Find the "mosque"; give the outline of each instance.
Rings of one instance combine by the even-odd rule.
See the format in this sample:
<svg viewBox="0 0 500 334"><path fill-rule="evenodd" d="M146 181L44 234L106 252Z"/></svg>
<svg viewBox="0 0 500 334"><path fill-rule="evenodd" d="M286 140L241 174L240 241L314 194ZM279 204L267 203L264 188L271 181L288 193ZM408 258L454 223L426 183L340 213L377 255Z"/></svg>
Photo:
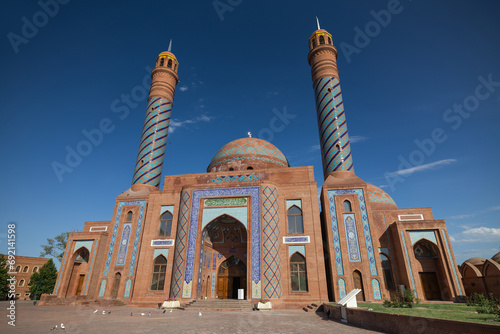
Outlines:
<svg viewBox="0 0 500 334"><path fill-rule="evenodd" d="M167 298L175 298L183 304L199 299L236 299L242 291L244 299L255 302L261 299L271 300L273 308L295 307L313 302L339 301L353 289L359 288L358 300L381 301L395 295L401 289L411 289L418 298L425 300L458 300L465 295L444 220L435 220L431 208L400 209L389 195L381 189L364 181L355 174L337 66L337 51L332 42L332 35L318 26L308 41L312 83L315 99L324 176L319 205L317 187L312 166L291 167L283 153L271 143L257 138L240 138L227 143L214 155L204 173L165 176L163 189L159 189L173 99L178 79L178 60L170 50L159 54L151 74L152 83L131 187L117 197L111 221L86 221L82 232L70 233L53 296L45 296L45 303L83 303L91 301L115 300L130 305L155 305Z"/></svg>

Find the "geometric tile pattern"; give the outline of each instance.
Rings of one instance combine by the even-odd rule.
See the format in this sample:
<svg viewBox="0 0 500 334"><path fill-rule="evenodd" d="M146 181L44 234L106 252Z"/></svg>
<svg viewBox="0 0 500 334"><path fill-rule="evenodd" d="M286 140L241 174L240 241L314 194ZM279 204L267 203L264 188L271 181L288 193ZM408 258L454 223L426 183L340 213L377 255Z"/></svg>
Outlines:
<svg viewBox="0 0 500 334"><path fill-rule="evenodd" d="M189 191L183 190L181 196L181 202L177 230L176 246L175 251L174 266L172 278L171 292L170 297L173 298L178 298L181 296L182 284L182 275L184 268L186 244L187 240L189 209L190 200L191 196Z"/></svg>
<svg viewBox="0 0 500 334"><path fill-rule="evenodd" d="M333 244L335 255L335 260L337 271L337 275L344 275L343 271L342 256L341 252L339 235L338 230L338 225L336 216L336 212L334 196L334 191L328 190L328 195L330 207L330 217L332 229L333 239L334 244Z"/></svg>
<svg viewBox="0 0 500 334"><path fill-rule="evenodd" d="M252 174L248 175L243 175L223 176L219 176L215 179L211 179L213 183L221 183L249 181L255 181L260 179L260 177Z"/></svg>
<svg viewBox="0 0 500 334"><path fill-rule="evenodd" d="M211 291L211 297L214 298L215 296L215 289L216 275L215 277L216 273L214 271L212 274Z"/></svg>
<svg viewBox="0 0 500 334"><path fill-rule="evenodd" d="M262 190L263 205L262 203L263 231L263 298L281 298L281 282L280 259L279 249L278 202L277 203L278 195L277 187L269 186L264 186Z"/></svg>
<svg viewBox="0 0 500 334"><path fill-rule="evenodd" d="M98 297L103 297L105 292L106 284L106 279L103 279L101 282L100 288L99 292Z"/></svg>
<svg viewBox="0 0 500 334"><path fill-rule="evenodd" d="M402 240L402 244L405 252L406 257L407 265L409 269L410 276L412 285L412 288L414 292L415 297L419 297L417 296L417 292L415 288L415 283L414 279L411 265L410 261L406 244L405 240L404 231L401 231Z"/></svg>
<svg viewBox="0 0 500 334"><path fill-rule="evenodd" d="M323 168L325 176L334 171L341 170L353 170L353 165L344 109L339 80L335 77L324 77L314 82L314 86L318 124L322 156Z"/></svg>
<svg viewBox="0 0 500 334"><path fill-rule="evenodd" d="M345 280L341 278L338 280L339 290L339 298L342 299L346 296L346 291Z"/></svg>
<svg viewBox="0 0 500 334"><path fill-rule="evenodd" d="M131 279L128 279L126 282L125 290L124 295L125 298L128 298L130 295L130 293L132 281Z"/></svg>
<svg viewBox="0 0 500 334"><path fill-rule="evenodd" d="M138 152L132 184L148 184L157 187L159 186L168 132L172 103L166 99L161 97L149 97L148 104Z"/></svg>
<svg viewBox="0 0 500 334"><path fill-rule="evenodd" d="M369 202L376 203L383 203L392 204L396 205L395 201L385 192L379 188L372 185L367 186L367 195Z"/></svg>
<svg viewBox="0 0 500 334"><path fill-rule="evenodd" d="M350 262L361 262L358 239L357 238L357 234L355 218L354 214L343 214L345 230L347 243L348 253Z"/></svg>
<svg viewBox="0 0 500 334"><path fill-rule="evenodd" d="M382 299L381 294L379 281L376 279L372 279L372 287L374 295L374 299L376 300L380 300Z"/></svg>
<svg viewBox="0 0 500 334"><path fill-rule="evenodd" d="M207 230L203 230L201 240L200 253L199 262L198 269L199 267L198 274L197 294L197 298L200 298L201 294L201 292L202 268L206 268L206 260L207 254L205 251L204 246L204 242L207 235Z"/></svg>
<svg viewBox="0 0 500 334"><path fill-rule="evenodd" d="M251 268L252 286L252 298L261 298L261 282L261 272L260 268L261 262L260 245L261 241L260 236L260 187L237 187L233 188L198 189L193 191L190 213L191 212L187 245L186 265L184 271L185 272L183 281L182 294L182 298L191 298L191 294L194 269L195 253L198 229L199 221L198 223L200 199L204 197L212 197L251 196L252 208L251 240L252 258Z"/></svg>
<svg viewBox="0 0 500 334"><path fill-rule="evenodd" d="M145 207L145 201L140 201L144 203L142 203L140 209L139 214L133 246L129 269L128 276L132 276L134 275L134 271L137 255L139 245L139 241L141 237L142 224L144 215Z"/></svg>
<svg viewBox="0 0 500 334"><path fill-rule="evenodd" d="M413 246L418 240L422 239L426 239L432 242L437 246L437 242L434 230L419 230L417 231L409 231L410 239L410 240Z"/></svg>
<svg viewBox="0 0 500 334"><path fill-rule="evenodd" d="M125 259L126 255L131 231L132 223L126 223L128 224L123 224L122 235L119 248L116 265L124 265L125 263Z"/></svg>
<svg viewBox="0 0 500 334"><path fill-rule="evenodd" d="M112 235L110 243L110 247L108 251L103 276L106 277L108 276L112 258L118 230L123 206L127 206L140 205L140 213L137 228L140 236L140 232L142 225L142 220L146 201L142 200L143 201L129 201L119 202ZM136 232L136 241L138 244L138 236ZM136 252L138 247L134 246ZM129 277L130 276L134 275L129 273ZM135 262L135 256L134 258L134 264Z"/></svg>
<svg viewBox="0 0 500 334"><path fill-rule="evenodd" d="M460 295L462 296L463 294L460 283L458 279L457 273L456 270L456 266L451 255L451 254L448 242L445 231L443 230L441 230L445 244L448 254L448 255L453 271L456 284L459 290Z"/></svg>

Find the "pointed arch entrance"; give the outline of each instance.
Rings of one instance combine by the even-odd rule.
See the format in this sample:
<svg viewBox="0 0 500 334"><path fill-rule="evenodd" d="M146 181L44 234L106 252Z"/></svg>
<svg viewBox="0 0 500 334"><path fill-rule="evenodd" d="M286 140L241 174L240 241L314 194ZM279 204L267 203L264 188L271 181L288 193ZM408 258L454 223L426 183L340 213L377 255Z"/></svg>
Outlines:
<svg viewBox="0 0 500 334"><path fill-rule="evenodd" d="M413 248L415 257L418 263L417 271L418 271L423 292L426 300L442 300L441 289L439 279L441 271L440 268L439 253L437 245L426 239L421 239L415 243Z"/></svg>
<svg viewBox="0 0 500 334"><path fill-rule="evenodd" d="M245 298L247 294L247 261L248 235L244 224L237 219L227 214L222 214L206 225L202 233L202 241L199 265L199 279L198 298L238 299L238 290L243 289Z"/></svg>
<svg viewBox="0 0 500 334"><path fill-rule="evenodd" d="M87 276L89 265L89 250L85 247L80 247L73 255L73 265L71 271L70 278L68 286L66 293L66 297L77 295L81 295L85 294L85 280Z"/></svg>

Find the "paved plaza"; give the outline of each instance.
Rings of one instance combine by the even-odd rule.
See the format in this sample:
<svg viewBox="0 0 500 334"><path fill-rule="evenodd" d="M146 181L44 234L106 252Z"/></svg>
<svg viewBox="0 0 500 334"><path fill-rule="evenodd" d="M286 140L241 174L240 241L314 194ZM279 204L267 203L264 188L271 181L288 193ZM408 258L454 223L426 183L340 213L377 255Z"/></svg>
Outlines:
<svg viewBox="0 0 500 334"><path fill-rule="evenodd" d="M0 302L3 314L0 326L0 333L54 333L58 332L73 333L219 333L380 333L347 325L322 317L322 314L309 313L299 310L247 311L202 311L201 317L198 311L168 310L164 313L159 309L122 306L105 308L94 308L79 306L34 306L33 302L20 301L16 303L16 327L8 326L7 310L8 302ZM60 323L64 323L65 330L60 329ZM57 330L50 330L57 324Z"/></svg>

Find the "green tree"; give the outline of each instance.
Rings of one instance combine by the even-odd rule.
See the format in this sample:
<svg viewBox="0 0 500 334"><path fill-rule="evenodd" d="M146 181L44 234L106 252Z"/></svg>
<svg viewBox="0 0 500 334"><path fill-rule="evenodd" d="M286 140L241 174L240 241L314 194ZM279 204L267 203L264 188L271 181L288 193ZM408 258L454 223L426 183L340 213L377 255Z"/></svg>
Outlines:
<svg viewBox="0 0 500 334"><path fill-rule="evenodd" d="M62 262L62 258L65 250L68 238L68 232L64 232L57 236L53 239L51 238L47 238L47 244L41 245L43 250L40 254L40 257L44 257L47 255L52 256L60 262Z"/></svg>
<svg viewBox="0 0 500 334"><path fill-rule="evenodd" d="M9 289L8 288L8 284L7 279L9 278L8 271L7 259L4 255L0 255L0 296L4 296L7 295Z"/></svg>
<svg viewBox="0 0 500 334"><path fill-rule="evenodd" d="M29 292L34 295L34 299L39 299L36 297L44 293L49 294L53 292L57 278L57 270L51 258L47 263L41 267L39 271L32 274L30 278L29 286L30 286Z"/></svg>

